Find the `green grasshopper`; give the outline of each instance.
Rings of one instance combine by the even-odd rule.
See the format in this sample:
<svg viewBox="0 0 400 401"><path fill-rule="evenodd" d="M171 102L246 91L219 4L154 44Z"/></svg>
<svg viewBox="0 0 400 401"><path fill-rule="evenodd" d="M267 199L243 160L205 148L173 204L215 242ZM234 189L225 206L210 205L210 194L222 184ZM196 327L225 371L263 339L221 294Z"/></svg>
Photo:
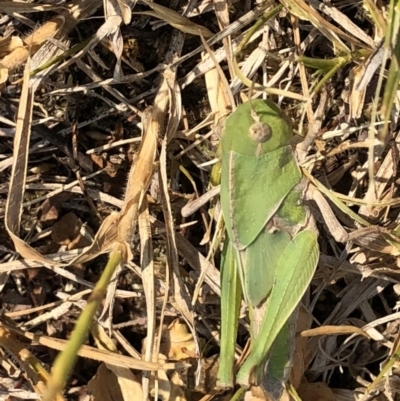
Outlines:
<svg viewBox="0 0 400 401"><path fill-rule="evenodd" d="M269 100L251 100L239 106L227 120L221 144L222 152L221 183L221 203L227 234L224 246L221 269L221 311L221 345L218 381L220 387L232 387L234 383L234 362L237 327L242 294L249 311L251 330L251 351L236 374L236 383L244 387L256 384L268 358L268 375L275 377L278 381L283 379L289 358L287 354L288 342L293 336L290 331L290 319L307 289L314 274L319 258L318 233L309 210L302 202L302 174L290 145L292 138L292 129L279 107Z"/></svg>

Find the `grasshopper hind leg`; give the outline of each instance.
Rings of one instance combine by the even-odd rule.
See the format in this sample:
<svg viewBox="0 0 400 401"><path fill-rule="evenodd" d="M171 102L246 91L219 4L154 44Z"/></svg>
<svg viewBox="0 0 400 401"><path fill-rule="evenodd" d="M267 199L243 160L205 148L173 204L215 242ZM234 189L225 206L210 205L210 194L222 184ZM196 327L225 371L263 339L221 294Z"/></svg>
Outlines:
<svg viewBox="0 0 400 401"><path fill-rule="evenodd" d="M222 255L221 274L221 337L220 360L217 383L220 388L230 388L234 386L234 370L236 343L239 316L242 294L241 285L237 268L236 263L235 251L229 239L226 239Z"/></svg>
<svg viewBox="0 0 400 401"><path fill-rule="evenodd" d="M313 277L319 258L319 251L317 237L317 233L312 230L304 230L297 234L286 248L282 254L275 270L276 273L272 289L267 301L265 313L257 335L252 343L250 354L241 367L237 375L237 383L245 387L249 387L253 381L253 373L262 365L281 331L299 304Z"/></svg>

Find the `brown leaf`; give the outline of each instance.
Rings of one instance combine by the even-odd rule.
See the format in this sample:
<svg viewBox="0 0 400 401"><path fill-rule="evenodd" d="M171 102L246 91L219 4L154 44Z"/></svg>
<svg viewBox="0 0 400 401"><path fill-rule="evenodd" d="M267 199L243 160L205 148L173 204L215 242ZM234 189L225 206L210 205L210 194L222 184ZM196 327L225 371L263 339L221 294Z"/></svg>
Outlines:
<svg viewBox="0 0 400 401"><path fill-rule="evenodd" d="M298 394L303 401L335 401L336 399L334 394L330 388L324 383L320 382L321 383L303 383L298 390Z"/></svg>
<svg viewBox="0 0 400 401"><path fill-rule="evenodd" d="M13 37L4 38L0 40L0 57L4 57L5 56L17 48L23 45L23 43L21 39L17 36L11 36ZM2 2L2 8L4 11L3 6L4 2L3 4Z"/></svg>
<svg viewBox="0 0 400 401"><path fill-rule="evenodd" d="M71 192L63 192L45 200L42 205L39 212L39 220L42 224L49 225L53 223L58 220L60 211L61 211L64 203L69 200L71 196Z"/></svg>
<svg viewBox="0 0 400 401"><path fill-rule="evenodd" d="M188 330L186 324L181 323L179 319L175 319L164 332L162 342L160 348L160 352L167 355L168 359L173 360L179 360L188 358L192 356L196 353L196 346L194 341L193 336Z"/></svg>
<svg viewBox="0 0 400 401"><path fill-rule="evenodd" d="M141 401L142 397L141 386L134 375L130 370L123 368L113 367L113 371L107 368L105 364L101 364L97 371L96 375L92 378L88 384L88 389L91 393L91 401Z"/></svg>
<svg viewBox="0 0 400 401"><path fill-rule="evenodd" d="M192 364L188 370L180 370L178 373L182 378L187 390L192 391L206 395L207 394L211 394L214 389L216 388L217 376L219 365L219 356L220 355L216 354L207 358L201 358L200 363L201 364L200 375L198 379L198 383L196 383L196 372L198 368L196 360L187 361Z"/></svg>
<svg viewBox="0 0 400 401"><path fill-rule="evenodd" d="M53 225L52 230L52 240L56 243L63 245L67 245L68 250L72 249L81 248L89 245L90 243L88 239L83 236L80 232L82 226L82 222L72 211L61 218L58 222Z"/></svg>
<svg viewBox="0 0 400 401"><path fill-rule="evenodd" d="M172 375L170 383L171 383L171 391L169 400L172 401L186 401L185 391L186 387L186 383L183 382L178 372L174 372Z"/></svg>

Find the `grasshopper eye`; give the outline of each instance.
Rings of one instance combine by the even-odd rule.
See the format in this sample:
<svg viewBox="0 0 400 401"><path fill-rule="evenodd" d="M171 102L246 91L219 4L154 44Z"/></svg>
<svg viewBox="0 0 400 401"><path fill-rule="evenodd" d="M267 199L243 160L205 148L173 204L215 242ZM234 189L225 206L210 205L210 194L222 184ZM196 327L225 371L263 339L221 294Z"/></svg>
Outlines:
<svg viewBox="0 0 400 401"><path fill-rule="evenodd" d="M250 126L249 131L249 135L251 139L257 143L263 143L267 141L271 138L272 134L272 132L271 128L268 124L260 122L255 122Z"/></svg>

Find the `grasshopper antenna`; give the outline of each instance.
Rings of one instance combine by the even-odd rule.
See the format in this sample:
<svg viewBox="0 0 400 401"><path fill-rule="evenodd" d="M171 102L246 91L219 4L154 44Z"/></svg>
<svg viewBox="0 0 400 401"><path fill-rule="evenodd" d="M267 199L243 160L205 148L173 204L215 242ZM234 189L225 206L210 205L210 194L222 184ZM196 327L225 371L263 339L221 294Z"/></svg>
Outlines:
<svg viewBox="0 0 400 401"><path fill-rule="evenodd" d="M253 106L252 101L252 96L254 89L255 83L254 78L252 81L251 79L251 84L248 91L248 97L250 105L251 112L251 116L254 122L260 122L259 116L257 114Z"/></svg>

